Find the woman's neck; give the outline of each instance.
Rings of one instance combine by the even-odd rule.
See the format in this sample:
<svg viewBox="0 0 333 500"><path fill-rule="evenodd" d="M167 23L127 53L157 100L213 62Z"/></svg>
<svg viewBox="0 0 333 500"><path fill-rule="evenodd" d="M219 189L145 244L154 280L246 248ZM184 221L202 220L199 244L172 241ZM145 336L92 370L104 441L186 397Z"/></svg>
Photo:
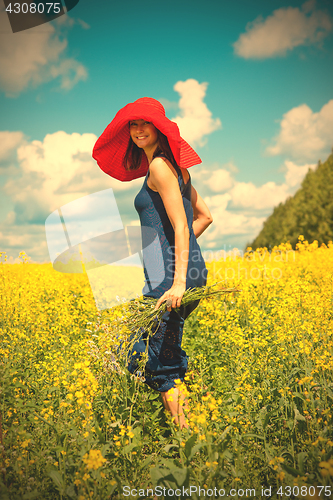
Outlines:
<svg viewBox="0 0 333 500"><path fill-rule="evenodd" d="M144 148L144 152L145 152L149 165L151 163L154 157L154 153L156 152L157 148L156 146L152 148L146 147L148 148Z"/></svg>

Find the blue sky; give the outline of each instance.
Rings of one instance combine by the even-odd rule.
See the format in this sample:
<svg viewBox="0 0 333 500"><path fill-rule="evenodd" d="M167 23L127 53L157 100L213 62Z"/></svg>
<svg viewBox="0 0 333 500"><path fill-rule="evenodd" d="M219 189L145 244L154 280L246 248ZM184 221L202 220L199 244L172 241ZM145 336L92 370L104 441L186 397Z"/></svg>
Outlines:
<svg viewBox="0 0 333 500"><path fill-rule="evenodd" d="M23 249L35 262L49 261L44 224L48 215L58 208L81 197L110 187L114 190L123 223L136 225L139 221L132 202L144 179L122 184L103 173L91 157L92 145L120 108L140 97L149 96L161 100L170 119L175 119L183 136L197 151L204 163L190 169L193 184L211 209L215 222L198 240L202 249L211 252L235 247L242 248L256 236L273 207L295 193L308 169L327 158L333 145L333 7L330 0L303 1L245 0L169 1L165 3L148 0L140 4L132 0L116 3L82 0L68 15L36 28L13 34L3 10L0 14L0 190L0 251L6 251L13 261Z"/></svg>

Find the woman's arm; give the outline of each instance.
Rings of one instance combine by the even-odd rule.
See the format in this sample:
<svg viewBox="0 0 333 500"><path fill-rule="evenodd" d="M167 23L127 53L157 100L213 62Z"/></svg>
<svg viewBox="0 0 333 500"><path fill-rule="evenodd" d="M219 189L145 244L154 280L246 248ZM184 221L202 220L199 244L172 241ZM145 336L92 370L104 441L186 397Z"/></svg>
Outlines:
<svg viewBox="0 0 333 500"><path fill-rule="evenodd" d="M191 200L193 211L194 218L193 219L193 225L192 225L194 233L197 239L213 221L212 216L207 206L203 200L192 185L191 196Z"/></svg>
<svg viewBox="0 0 333 500"><path fill-rule="evenodd" d="M158 191L162 199L166 211L175 233L175 271L173 284L171 288L161 296L156 305L156 310L160 304L168 298L172 300L172 308L179 307L186 288L186 277L188 264L189 246L189 232L187 219L177 178L174 174L167 162L160 158L155 158L150 165L150 171L151 181Z"/></svg>

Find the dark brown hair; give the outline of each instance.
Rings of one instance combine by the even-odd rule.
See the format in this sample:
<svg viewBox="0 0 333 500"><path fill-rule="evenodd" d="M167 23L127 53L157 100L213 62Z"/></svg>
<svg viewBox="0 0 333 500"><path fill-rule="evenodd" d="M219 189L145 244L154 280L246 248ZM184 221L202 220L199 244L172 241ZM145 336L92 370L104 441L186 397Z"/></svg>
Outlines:
<svg viewBox="0 0 333 500"><path fill-rule="evenodd" d="M126 152L124 156L123 164L125 169L129 171L137 170L140 168L142 160L142 155L144 154L144 150L140 148L134 143L130 136L128 146ZM168 141L167 136L166 136L156 128L157 133L158 137L158 144L155 150L153 155L153 159L161 153L165 155L166 159L168 159L174 167L177 165Z"/></svg>

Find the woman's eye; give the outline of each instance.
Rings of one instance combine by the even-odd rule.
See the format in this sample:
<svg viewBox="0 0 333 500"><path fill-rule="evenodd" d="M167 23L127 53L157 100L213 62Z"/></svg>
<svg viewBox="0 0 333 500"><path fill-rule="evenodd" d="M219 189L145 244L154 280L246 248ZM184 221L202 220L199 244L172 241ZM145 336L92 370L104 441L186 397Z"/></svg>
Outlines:
<svg viewBox="0 0 333 500"><path fill-rule="evenodd" d="M139 125L136 123L130 123L130 127L134 127ZM150 122L143 122L142 125L149 125L152 123Z"/></svg>

